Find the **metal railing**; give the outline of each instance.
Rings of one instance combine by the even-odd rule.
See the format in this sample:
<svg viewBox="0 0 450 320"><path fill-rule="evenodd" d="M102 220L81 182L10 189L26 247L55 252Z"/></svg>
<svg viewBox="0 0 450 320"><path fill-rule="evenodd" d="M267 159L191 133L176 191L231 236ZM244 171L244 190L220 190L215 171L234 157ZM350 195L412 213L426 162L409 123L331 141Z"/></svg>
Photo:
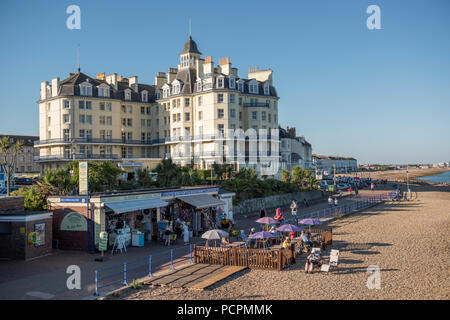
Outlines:
<svg viewBox="0 0 450 320"><path fill-rule="evenodd" d="M193 246L192 244L187 247L180 247L171 249L167 252L164 252L147 256L124 262L124 263L96 270L95 271L95 290L94 295L99 295L100 290L115 285L119 287L123 285L127 285L134 280L147 276L152 278L155 271L167 269L171 270L175 270L175 266L185 262L193 263Z"/></svg>

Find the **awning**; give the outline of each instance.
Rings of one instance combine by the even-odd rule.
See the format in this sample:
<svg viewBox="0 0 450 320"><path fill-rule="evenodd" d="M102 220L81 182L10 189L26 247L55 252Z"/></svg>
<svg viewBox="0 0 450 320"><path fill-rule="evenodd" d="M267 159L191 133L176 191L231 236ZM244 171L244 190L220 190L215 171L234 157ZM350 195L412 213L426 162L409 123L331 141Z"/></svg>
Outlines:
<svg viewBox="0 0 450 320"><path fill-rule="evenodd" d="M198 195L184 196L178 197L176 198L180 200L193 206L198 209L223 205L225 204L225 202L221 200L206 194L201 194L203 195Z"/></svg>
<svg viewBox="0 0 450 320"><path fill-rule="evenodd" d="M140 210L156 208L165 207L168 205L168 202L159 199L153 198L151 199L140 199L126 200L114 202L105 202L105 206L109 207L111 209L118 214L122 213L135 211Z"/></svg>

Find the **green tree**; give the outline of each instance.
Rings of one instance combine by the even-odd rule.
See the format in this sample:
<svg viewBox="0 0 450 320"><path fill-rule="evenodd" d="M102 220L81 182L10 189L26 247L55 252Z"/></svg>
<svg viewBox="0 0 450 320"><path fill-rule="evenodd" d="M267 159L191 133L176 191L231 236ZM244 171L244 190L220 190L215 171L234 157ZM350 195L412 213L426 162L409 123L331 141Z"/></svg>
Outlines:
<svg viewBox="0 0 450 320"><path fill-rule="evenodd" d="M11 195L10 194L10 185L12 176L14 172L18 153L23 150L23 146L20 141L16 141L16 143L11 143L10 137L5 136L0 139L0 152L1 156L0 163L2 169L6 176L7 181L6 186L7 192L7 196Z"/></svg>
<svg viewBox="0 0 450 320"><path fill-rule="evenodd" d="M145 187L151 187L155 185L156 184L153 180L151 175L149 174L150 172L147 167L143 169L139 169L137 172L137 180L140 186Z"/></svg>
<svg viewBox="0 0 450 320"><path fill-rule="evenodd" d="M24 206L25 210L36 211L46 210L47 208L46 195L41 193L39 186L35 185L29 187L21 188L18 190L12 192L12 195L24 196Z"/></svg>
<svg viewBox="0 0 450 320"><path fill-rule="evenodd" d="M159 163L155 169L155 173L156 171L158 175L157 178L158 186L163 187L173 186L177 184L179 176L181 170L179 166L173 162L171 158L167 158L169 159L164 159Z"/></svg>
<svg viewBox="0 0 450 320"><path fill-rule="evenodd" d="M282 171L282 175L281 180L284 182L290 182L291 178L291 175L289 170L283 169Z"/></svg>

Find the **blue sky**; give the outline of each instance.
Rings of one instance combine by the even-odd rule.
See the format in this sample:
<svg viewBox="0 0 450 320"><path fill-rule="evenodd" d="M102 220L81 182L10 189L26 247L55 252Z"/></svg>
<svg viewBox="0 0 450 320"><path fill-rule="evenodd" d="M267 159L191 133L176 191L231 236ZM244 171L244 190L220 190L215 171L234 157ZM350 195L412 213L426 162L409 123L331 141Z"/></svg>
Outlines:
<svg viewBox="0 0 450 320"><path fill-rule="evenodd" d="M314 153L353 156L361 163L437 162L450 160L450 2L434 0L386 1L379 0L255 1L126 1L21 1L1 0L0 5L0 25L2 44L0 52L0 134L38 134L38 105L40 82L56 77L65 78L77 68L77 45L81 44L81 70L92 76L101 72L122 74L126 76L138 75L140 82L153 84L155 73L177 66L179 53L188 36L188 19L192 18L192 35L204 57L211 55L216 64L220 58L229 56L234 67L238 67L244 78L250 66L274 69L274 82L279 95L279 121L282 126L293 126L312 143ZM81 7L81 30L66 29L66 9L71 3ZM366 8L373 3L381 8L381 30L368 30Z"/></svg>

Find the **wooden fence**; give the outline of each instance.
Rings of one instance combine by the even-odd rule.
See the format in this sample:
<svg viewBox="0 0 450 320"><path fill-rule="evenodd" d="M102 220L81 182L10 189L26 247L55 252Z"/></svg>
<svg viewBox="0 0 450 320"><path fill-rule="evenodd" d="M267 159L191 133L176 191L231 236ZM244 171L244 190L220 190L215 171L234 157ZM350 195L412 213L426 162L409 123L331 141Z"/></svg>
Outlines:
<svg viewBox="0 0 450 320"><path fill-rule="evenodd" d="M252 268L271 269L280 270L287 266L287 260L290 256L290 250L282 249L270 249L240 248L214 247L194 246L193 253L193 258L195 263L241 266L246 266Z"/></svg>

